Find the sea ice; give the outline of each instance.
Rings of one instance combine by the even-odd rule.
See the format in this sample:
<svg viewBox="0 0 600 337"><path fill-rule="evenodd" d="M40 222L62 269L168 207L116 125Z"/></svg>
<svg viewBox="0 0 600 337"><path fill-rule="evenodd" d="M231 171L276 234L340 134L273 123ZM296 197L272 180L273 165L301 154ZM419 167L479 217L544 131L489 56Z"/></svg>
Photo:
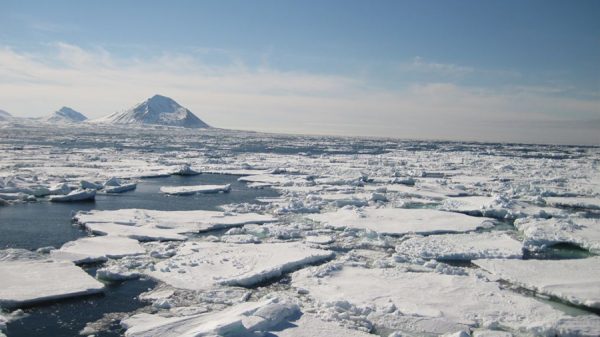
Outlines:
<svg viewBox="0 0 600 337"><path fill-rule="evenodd" d="M260 332L265 332L277 327L296 317L301 313L297 305L284 303L278 303L272 300L257 302L245 302L221 311L203 314L179 317L165 317L143 313L135 315L120 322L126 328L125 337L146 337L150 336L171 337L229 336L251 336L256 335Z"/></svg>
<svg viewBox="0 0 600 337"><path fill-rule="evenodd" d="M294 270L305 265L329 259L334 255L332 252L308 247L299 243L232 244L216 242L186 242L178 248L175 256L156 264L155 269L147 271L148 275L178 288L197 290L209 289L216 285L226 285L249 286Z"/></svg>
<svg viewBox="0 0 600 337"><path fill-rule="evenodd" d="M137 185L136 183L127 183L129 184L124 184L116 186L105 186L104 188L104 192L109 193L122 193L136 189Z"/></svg>
<svg viewBox="0 0 600 337"><path fill-rule="evenodd" d="M174 195L188 195L200 193L208 193L229 192L231 188L230 184L224 185L206 185L184 186L164 186L159 189L162 193Z"/></svg>
<svg viewBox="0 0 600 337"><path fill-rule="evenodd" d="M525 237L524 246L531 250L543 249L550 246L560 243L568 243L576 245L588 250L593 253L600 253L600 219L576 218L563 218L539 219L525 218L516 220L514 224L517 229L523 232Z"/></svg>
<svg viewBox="0 0 600 337"><path fill-rule="evenodd" d="M307 268L294 273L292 277L292 285L306 292L319 303L323 315L327 315L328 307L335 312L344 312L356 306L355 312L366 318L381 318L377 323L400 330L409 329L411 324L407 324L406 318L413 316L421 319L435 318L475 327L500 328L541 336L553 336L558 330L564 336L577 335L578 331L589 329L588 337L600 334L600 317L588 314L588 320L574 327L569 327L569 323L576 318L567 315L542 302L507 290L502 290L497 283L485 281L471 275L460 276L440 274L432 272L407 272L397 268L369 269L357 267L336 268L325 275L315 276L315 268ZM441 332L435 321L431 321L431 326L424 325L419 328L430 333L454 333L456 329ZM454 325L444 324L450 327Z"/></svg>
<svg viewBox="0 0 600 337"><path fill-rule="evenodd" d="M143 226L125 225L107 222L91 222L85 224L84 227L93 233L100 235L119 236L131 238L140 241L182 241L187 239L186 235L179 234L179 229L161 228L148 225Z"/></svg>
<svg viewBox="0 0 600 337"><path fill-rule="evenodd" d="M30 260L25 261L14 260L10 261L0 261L0 305L7 307L15 307L53 300L102 292L104 286L80 268L68 261Z"/></svg>
<svg viewBox="0 0 600 337"><path fill-rule="evenodd" d="M96 237L88 237L65 243L61 248L50 252L51 257L56 260L68 260L78 264L94 262L105 261L109 258L120 258L125 256L143 254L146 252L137 240L116 236L100 236Z"/></svg>
<svg viewBox="0 0 600 337"><path fill-rule="evenodd" d="M95 210L84 212L79 212L75 214L74 219L79 223L86 226L96 223L107 223L154 228L172 229L180 233L198 232L243 225L251 223L266 223L278 221L277 219L269 215L263 215L255 213L249 213L231 214L222 212L198 210L194 211L163 211L139 209L121 209L119 210Z"/></svg>
<svg viewBox="0 0 600 337"><path fill-rule="evenodd" d="M586 197L549 197L545 199L547 204L554 206L561 207L567 207L587 209L593 209L600 210L600 198Z"/></svg>
<svg viewBox="0 0 600 337"><path fill-rule="evenodd" d="M476 265L505 280L522 287L543 294L556 297L568 302L593 308L600 309L600 256L583 259L555 260L481 260L473 261Z"/></svg>
<svg viewBox="0 0 600 337"><path fill-rule="evenodd" d="M71 192L65 195L51 195L48 199L52 202L69 202L86 201L95 199L96 191L89 189L78 189Z"/></svg>
<svg viewBox="0 0 600 337"><path fill-rule="evenodd" d="M484 233L451 234L441 235L433 235L425 237L414 237L403 241L395 247L398 254L406 255L423 259L450 260L472 260L486 258L490 259L501 258L508 258L513 259L522 257L522 244L508 235L502 232L488 232Z"/></svg>
<svg viewBox="0 0 600 337"><path fill-rule="evenodd" d="M356 210L352 209L340 209L334 212L306 215L310 219L334 227L368 229L384 234L401 235L410 233L425 234L466 232L473 231L479 228L493 226L493 220L488 218L474 217L463 214L427 209L379 208L364 207L366 208Z"/></svg>

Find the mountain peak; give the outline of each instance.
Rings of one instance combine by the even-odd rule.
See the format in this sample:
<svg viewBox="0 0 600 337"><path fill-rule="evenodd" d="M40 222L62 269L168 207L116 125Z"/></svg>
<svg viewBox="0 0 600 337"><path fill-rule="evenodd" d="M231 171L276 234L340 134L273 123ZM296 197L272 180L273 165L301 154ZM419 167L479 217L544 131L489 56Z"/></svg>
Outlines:
<svg viewBox="0 0 600 337"><path fill-rule="evenodd" d="M9 113L5 111L0 109L0 121L4 120L8 120L13 118L13 116Z"/></svg>
<svg viewBox="0 0 600 337"><path fill-rule="evenodd" d="M71 123L79 123L84 121L88 119L86 116L77 111L76 111L69 107L63 106L63 107L43 119L43 120L48 122Z"/></svg>
<svg viewBox="0 0 600 337"><path fill-rule="evenodd" d="M140 125L145 124L155 125L174 126L190 128L205 128L210 127L191 112L191 111L180 105L171 98L161 95L156 94L143 102L130 109L123 112L113 114L100 120L106 122L114 124L136 124Z"/></svg>

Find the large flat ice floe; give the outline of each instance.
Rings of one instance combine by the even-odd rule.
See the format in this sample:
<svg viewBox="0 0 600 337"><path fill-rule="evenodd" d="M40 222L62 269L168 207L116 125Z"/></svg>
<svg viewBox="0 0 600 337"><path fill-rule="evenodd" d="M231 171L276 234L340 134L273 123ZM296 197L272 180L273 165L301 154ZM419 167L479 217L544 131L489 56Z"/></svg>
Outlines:
<svg viewBox="0 0 600 337"><path fill-rule="evenodd" d="M576 218L568 218L564 219L558 218L546 219L548 220L540 219L525 218L516 220L514 224L516 228L522 232L525 238L524 246L531 250L543 249L556 244L563 243L569 243L588 250L593 253L600 253L600 219Z"/></svg>
<svg viewBox="0 0 600 337"><path fill-rule="evenodd" d="M483 260L473 261L476 265L505 280L519 286L575 304L598 309L600 305L600 257L593 257L584 259L558 260Z"/></svg>
<svg viewBox="0 0 600 337"><path fill-rule="evenodd" d="M155 270L146 271L148 275L178 288L198 290L209 289L217 285L227 285L250 286L271 278L279 277L284 273L292 271L305 265L329 259L334 256L332 252L319 249L314 249L299 243L234 244L207 242L186 242L179 247L175 256L155 264Z"/></svg>
<svg viewBox="0 0 600 337"><path fill-rule="evenodd" d="M112 223L95 223L87 223L83 226L94 234L103 235L126 237L140 241L153 241L157 240L162 241L182 241L187 239L186 235L179 234L180 231L176 229L164 228L158 228L150 226L143 226L123 225Z"/></svg>
<svg viewBox="0 0 600 337"><path fill-rule="evenodd" d="M415 237L407 239L396 246L396 252L399 254L426 259L449 260L472 260L486 258L522 258L522 243L514 239L505 233L499 232L487 232L483 233L451 234L435 235L424 237Z"/></svg>
<svg viewBox="0 0 600 337"><path fill-rule="evenodd" d="M335 337L339 336L352 337L366 337L374 335L363 332L342 327L336 323L324 321L311 314L302 314L297 305L272 299L258 302L250 302L242 303L221 311L195 315L178 317L165 317L145 313L137 314L122 321L122 325L127 328L125 336L132 337L158 336L163 337L211 336L255 336L264 335L276 337Z"/></svg>
<svg viewBox="0 0 600 337"><path fill-rule="evenodd" d="M277 219L269 215L263 215L255 213L249 213L231 214L215 211L205 211L201 210L193 211L163 211L139 209L123 209L119 210L105 211L94 210L86 212L79 212L73 217L77 222L85 226L95 223L109 223L121 225L138 226L153 228L172 229L180 233L198 232L247 224L252 223L262 223L275 222Z"/></svg>
<svg viewBox="0 0 600 337"><path fill-rule="evenodd" d="M89 201L94 200L96 195L96 191L89 189L83 189L79 190L74 190L67 194L63 195L53 195L48 198L52 202L68 202Z"/></svg>
<svg viewBox="0 0 600 337"><path fill-rule="evenodd" d="M561 207L567 207L587 209L600 209L600 198L584 197L549 197L545 199L547 204L554 206Z"/></svg>
<svg viewBox="0 0 600 337"><path fill-rule="evenodd" d="M77 263L86 263L106 261L109 258L120 258L126 256L143 254L146 252L137 240L116 236L99 236L80 239L66 243L61 248L50 252L51 257L56 260L68 260Z"/></svg>
<svg viewBox="0 0 600 337"><path fill-rule="evenodd" d="M15 260L11 261L0 261L0 306L15 307L66 298L98 293L103 291L104 285L96 280L71 262L67 261L33 260L22 261Z"/></svg>
<svg viewBox="0 0 600 337"><path fill-rule="evenodd" d="M229 192L231 188L231 184L227 184L223 185L206 185L184 186L164 186L159 189L163 193L173 195L191 195L201 193L208 193Z"/></svg>
<svg viewBox="0 0 600 337"><path fill-rule="evenodd" d="M292 285L317 300L325 314L328 308L334 311L344 311L353 306L367 308L368 317L381 317L379 324L392 328L410 332L417 324L421 333L432 334L454 333L457 326L465 326L508 329L514 331L539 336L552 336L556 334L564 336L594 336L600 334L600 317L589 315L575 318L567 315L533 298L526 297L508 290L502 290L497 283L485 281L470 275L464 276L448 275L429 272L408 272L394 268L382 269L369 269L357 267L344 267L319 278L314 275L315 271L310 268L304 269L293 274ZM443 331L444 326L449 327L447 331Z"/></svg>
<svg viewBox="0 0 600 337"><path fill-rule="evenodd" d="M306 215L310 219L333 227L367 229L384 234L400 235L412 233L423 234L450 233L456 233L473 231L479 228L493 226L493 220L489 218L475 217L457 213L426 209L382 208L377 208L367 207L359 210L349 209L340 209L334 212Z"/></svg>

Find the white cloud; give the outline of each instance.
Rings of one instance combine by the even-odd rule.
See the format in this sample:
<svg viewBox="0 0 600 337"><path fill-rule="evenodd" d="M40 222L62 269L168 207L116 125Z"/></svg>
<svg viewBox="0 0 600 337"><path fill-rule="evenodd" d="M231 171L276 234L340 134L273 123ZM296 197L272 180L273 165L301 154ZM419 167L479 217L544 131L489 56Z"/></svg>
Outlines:
<svg viewBox="0 0 600 337"><path fill-rule="evenodd" d="M500 92L482 88L466 87L450 83L426 83L395 90L378 88L362 78L282 71L263 66L256 68L249 67L242 62L235 62L225 66L216 66L204 63L192 55L166 53L157 57L135 58L119 58L102 48L86 49L59 42L48 52L41 54L24 53L7 47L0 48L0 108L21 116L38 116L46 114L63 105L68 105L92 117L98 117L127 108L156 93L171 96L213 126L279 132L341 134L421 138L583 143L600 143L596 124L572 123L587 118L594 118L599 110L599 101L557 97L534 88L513 86ZM471 72L473 68L434 64L427 64L434 69L451 72ZM562 124L572 126L561 130L553 126Z"/></svg>

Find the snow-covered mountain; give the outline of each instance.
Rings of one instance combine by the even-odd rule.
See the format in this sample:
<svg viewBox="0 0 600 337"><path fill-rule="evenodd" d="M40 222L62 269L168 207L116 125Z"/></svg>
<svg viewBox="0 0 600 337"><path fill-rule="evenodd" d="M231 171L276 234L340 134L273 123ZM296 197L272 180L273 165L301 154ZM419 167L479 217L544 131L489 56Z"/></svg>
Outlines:
<svg viewBox="0 0 600 337"><path fill-rule="evenodd" d="M8 120L13 119L13 116L9 113L3 110L0 110L0 121L4 121Z"/></svg>
<svg viewBox="0 0 600 337"><path fill-rule="evenodd" d="M172 99L161 95L156 95L130 109L123 112L117 112L103 118L95 120L95 122L117 124L131 124L142 125L147 124L154 125L173 126L189 128L208 128L209 126L190 111L180 105Z"/></svg>
<svg viewBox="0 0 600 337"><path fill-rule="evenodd" d="M50 115L42 118L43 121L54 123L79 123L84 121L88 119L87 117L80 113L68 107L63 107Z"/></svg>

